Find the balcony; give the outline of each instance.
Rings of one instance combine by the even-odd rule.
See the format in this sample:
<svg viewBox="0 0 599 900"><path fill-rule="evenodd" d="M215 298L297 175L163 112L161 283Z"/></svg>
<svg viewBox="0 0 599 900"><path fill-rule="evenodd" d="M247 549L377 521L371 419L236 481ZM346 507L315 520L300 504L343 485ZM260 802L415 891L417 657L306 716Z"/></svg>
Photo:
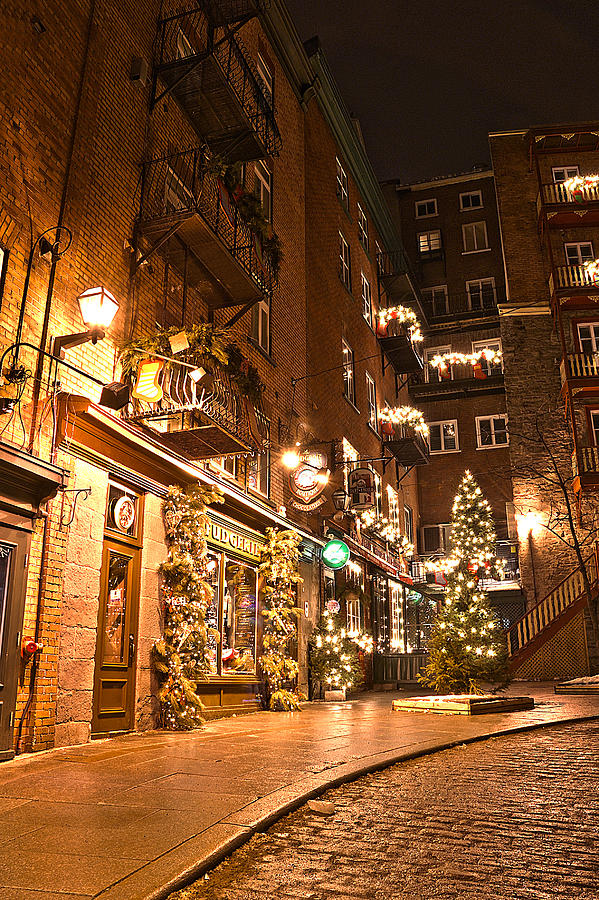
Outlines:
<svg viewBox="0 0 599 900"><path fill-rule="evenodd" d="M409 425L395 425L392 432L384 440L383 447L388 449L397 462L406 468L428 464L430 455L428 443L421 433Z"/></svg>
<svg viewBox="0 0 599 900"><path fill-rule="evenodd" d="M379 283L387 296L387 306L402 305L409 305L415 302L422 308L422 300L418 286L418 281L403 247L390 252L377 253L377 263Z"/></svg>
<svg viewBox="0 0 599 900"><path fill-rule="evenodd" d="M562 383L562 395L565 391L567 383L575 394L590 393L595 394L599 389L599 354L587 354L578 353L569 355L559 363Z"/></svg>
<svg viewBox="0 0 599 900"><path fill-rule="evenodd" d="M203 298L210 309L242 305L258 300L273 290L276 279L271 257L265 250L261 238L243 221L235 202L218 173L211 165L210 158L201 150L195 149L146 163L143 168L141 207L135 235L144 238L151 247L141 256L142 261L158 249L189 284L200 289Z"/></svg>
<svg viewBox="0 0 599 900"><path fill-rule="evenodd" d="M572 455L572 464L574 480L573 483L573 489L577 493L584 489L594 491L599 490L599 448L595 447L578 447L578 456L575 450Z"/></svg>
<svg viewBox="0 0 599 900"><path fill-rule="evenodd" d="M575 265L571 266L555 266L549 278L549 289L553 304L557 302L556 297L560 298L559 302L562 303L569 299L573 299L586 301L599 299L599 286L584 265Z"/></svg>
<svg viewBox="0 0 599 900"><path fill-rule="evenodd" d="M198 353L188 353L185 361L170 360L157 369L151 391L156 400L133 398L122 415L169 449L192 460L201 460L243 453L253 453L260 449L268 436L264 415L258 403L242 393L236 379L219 364ZM206 373L198 380L191 376L201 367Z"/></svg>
<svg viewBox="0 0 599 900"><path fill-rule="evenodd" d="M495 291L447 296L439 295L432 297L427 295L427 289L421 289L423 306L426 319L430 324L451 324L455 319L466 320L478 320L482 318L498 318L497 304L505 301L505 294Z"/></svg>
<svg viewBox="0 0 599 900"><path fill-rule="evenodd" d="M542 184L537 199L537 211L539 216L545 215L549 226L558 228L595 225L599 224L599 188L582 186L572 191L567 190L563 184L557 183Z"/></svg>
<svg viewBox="0 0 599 900"><path fill-rule="evenodd" d="M447 377L440 376L435 369L412 375L408 386L410 397L415 401L451 400L463 397L485 394L500 394L504 392L504 378L501 367L493 367L488 370L488 374L482 371L475 377L471 366L456 366L451 367Z"/></svg>
<svg viewBox="0 0 599 900"><path fill-rule="evenodd" d="M400 323L395 320L391 320L385 325L380 324L377 328L377 338L384 354L394 371L398 375L421 372L424 366L423 359L417 344L411 337L409 327L406 323Z"/></svg>
<svg viewBox="0 0 599 900"><path fill-rule="evenodd" d="M213 0L204 0L196 9L163 19L158 23L157 54L155 59L153 106L169 92L174 96L200 137L206 141L213 152L228 161L248 161L278 154L281 141L269 92L239 36L220 27L233 21L232 17L249 18L257 7L255 3L241 0L218 3ZM158 77L165 87L161 92L157 92Z"/></svg>

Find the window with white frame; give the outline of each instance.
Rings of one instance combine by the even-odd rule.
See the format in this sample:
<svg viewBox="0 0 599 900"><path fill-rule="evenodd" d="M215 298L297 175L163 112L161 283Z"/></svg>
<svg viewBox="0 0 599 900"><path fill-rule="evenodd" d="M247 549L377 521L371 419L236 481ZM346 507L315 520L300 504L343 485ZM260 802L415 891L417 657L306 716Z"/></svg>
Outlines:
<svg viewBox="0 0 599 900"><path fill-rule="evenodd" d="M422 553L435 553L441 551L448 551L451 546L450 533L451 535L451 524L437 524L439 525L425 526L422 529Z"/></svg>
<svg viewBox="0 0 599 900"><path fill-rule="evenodd" d="M389 521L394 528L400 529L400 519L399 496L397 490L390 485L387 486L388 510L388 515Z"/></svg>
<svg viewBox="0 0 599 900"><path fill-rule="evenodd" d="M578 336L581 352L585 354L594 354L599 353L599 323L577 323Z"/></svg>
<svg viewBox="0 0 599 900"><path fill-rule="evenodd" d="M436 453L451 452L459 450L458 437L458 425L457 420L448 420L439 422L429 423L429 444L431 453Z"/></svg>
<svg viewBox="0 0 599 900"><path fill-rule="evenodd" d="M188 173L187 183L175 171L171 166L167 166L165 182L164 205L164 210L166 214L187 210L195 208L196 202L194 194L191 189L193 179L191 173Z"/></svg>
<svg viewBox="0 0 599 900"><path fill-rule="evenodd" d="M425 366L424 373L425 382L433 384L440 383L444 381L452 380L453 376L453 367L449 366L445 369L442 376L438 367L430 364L430 362L435 356L444 354L451 353L451 345L445 345L445 346L426 348L424 354Z"/></svg>
<svg viewBox="0 0 599 900"><path fill-rule="evenodd" d="M254 166L255 180L255 193L260 201L265 216L268 222L272 222L272 173L262 161L258 161Z"/></svg>
<svg viewBox="0 0 599 900"><path fill-rule="evenodd" d="M378 518L382 517L383 512L382 505L382 477L370 463L368 467L371 471L373 473L375 490L375 503L374 510Z"/></svg>
<svg viewBox="0 0 599 900"><path fill-rule="evenodd" d="M360 592L363 588L361 567L350 561L346 569L346 590L345 594L346 602L346 616L347 628L350 633L359 633L361 629L361 615Z"/></svg>
<svg viewBox="0 0 599 900"><path fill-rule="evenodd" d="M208 466L220 474L230 477L235 477L237 472L237 460L235 456L231 456L229 457L223 457L211 458L208 463Z"/></svg>
<svg viewBox="0 0 599 900"><path fill-rule="evenodd" d="M480 279L466 281L466 291L468 299L469 308L472 310L480 310L492 308L496 307L496 292L495 279L491 277Z"/></svg>
<svg viewBox="0 0 599 900"><path fill-rule="evenodd" d="M496 351L501 354L502 348L502 344L501 339L478 340L472 343L472 351L475 353L486 348L487 349ZM480 363L482 372L489 377L503 375L503 360L501 359L496 363L492 363L481 357Z"/></svg>
<svg viewBox="0 0 599 900"><path fill-rule="evenodd" d="M189 39L183 29L179 27L176 40L177 56L178 59L184 59L195 55L195 52Z"/></svg>
<svg viewBox="0 0 599 900"><path fill-rule="evenodd" d="M463 254L478 252L489 249L486 222L485 220L477 222L469 223L462 225L463 249Z"/></svg>
<svg viewBox="0 0 599 900"><path fill-rule="evenodd" d="M270 427L270 423L264 418L261 423L261 430L266 434L265 447L261 452L256 453L253 457L248 460L247 475L249 489L261 494L266 497L270 497L270 451L269 447Z"/></svg>
<svg viewBox="0 0 599 900"><path fill-rule="evenodd" d="M373 327L373 319L372 298L370 282L362 270L361 275L361 288L362 308L363 316L370 326Z"/></svg>
<svg viewBox="0 0 599 900"><path fill-rule="evenodd" d="M590 410L589 415L591 426L593 445L595 446L599 446L599 410Z"/></svg>
<svg viewBox="0 0 599 900"><path fill-rule="evenodd" d="M343 374L343 392L345 397L355 406L355 370L353 350L345 340L342 340Z"/></svg>
<svg viewBox="0 0 599 900"><path fill-rule="evenodd" d="M339 276L346 289L351 292L351 265L350 248L348 243L342 233L339 231Z"/></svg>
<svg viewBox="0 0 599 900"><path fill-rule="evenodd" d="M348 490L348 474L356 465L359 456L358 452L344 436L342 439L343 467L344 473L344 486L346 493Z"/></svg>
<svg viewBox="0 0 599 900"><path fill-rule="evenodd" d="M482 208L483 205L482 200L482 192L479 190L468 192L460 193L459 198L459 207L461 211Z"/></svg>
<svg viewBox="0 0 599 900"><path fill-rule="evenodd" d="M348 182L347 175L339 159L336 156L336 192L339 200L347 210L349 207Z"/></svg>
<svg viewBox="0 0 599 900"><path fill-rule="evenodd" d="M376 256L377 272L379 275L384 274L384 261L383 252L381 247L378 241L375 241L375 252Z"/></svg>
<svg viewBox="0 0 599 900"><path fill-rule="evenodd" d="M448 295L447 290L447 284L423 288L421 292L424 300L428 301L431 304L432 316L441 316L449 313Z"/></svg>
<svg viewBox="0 0 599 900"><path fill-rule="evenodd" d="M564 166L552 167L552 174L553 182L557 184L562 183L568 179L579 175L579 166Z"/></svg>
<svg viewBox="0 0 599 900"><path fill-rule="evenodd" d="M251 315L251 337L265 353L270 354L270 300L266 298L254 304Z"/></svg>
<svg viewBox="0 0 599 900"><path fill-rule="evenodd" d="M441 231L438 229L433 231L421 232L417 235L418 247L418 251L421 256L436 254L440 252L442 248L442 244Z"/></svg>
<svg viewBox="0 0 599 900"><path fill-rule="evenodd" d="M358 237L361 244L366 251L369 252L369 242L368 219L359 202L357 205L357 211Z"/></svg>
<svg viewBox="0 0 599 900"><path fill-rule="evenodd" d="M438 214L437 201L434 197L430 199L417 201L415 203L415 214L416 218L423 218L435 216Z"/></svg>
<svg viewBox="0 0 599 900"><path fill-rule="evenodd" d="M257 54L256 64L257 70L263 84L265 96L271 107L273 103L273 93L274 83L272 70L260 53Z"/></svg>
<svg viewBox="0 0 599 900"><path fill-rule="evenodd" d="M482 416L476 417L476 423L477 445L479 449L498 446L504 446L508 444L507 418L505 414L493 416Z"/></svg>
<svg viewBox="0 0 599 900"><path fill-rule="evenodd" d="M390 594L391 627L390 644L391 650L397 651L402 649L403 645L404 630L403 625L403 590L401 584L393 581L389 581Z"/></svg>
<svg viewBox="0 0 599 900"><path fill-rule="evenodd" d="M373 430L378 431L378 416L377 409L376 386L375 381L367 371L366 376L367 393L368 407L368 423Z"/></svg>
<svg viewBox="0 0 599 900"><path fill-rule="evenodd" d="M586 262L594 259L592 242L586 241L584 242L568 242L564 243L564 250L567 266L573 266L582 265Z"/></svg>
<svg viewBox="0 0 599 900"><path fill-rule="evenodd" d="M405 504L404 505L404 522L405 534L409 542L413 543L414 539L414 535L413 512L412 508Z"/></svg>

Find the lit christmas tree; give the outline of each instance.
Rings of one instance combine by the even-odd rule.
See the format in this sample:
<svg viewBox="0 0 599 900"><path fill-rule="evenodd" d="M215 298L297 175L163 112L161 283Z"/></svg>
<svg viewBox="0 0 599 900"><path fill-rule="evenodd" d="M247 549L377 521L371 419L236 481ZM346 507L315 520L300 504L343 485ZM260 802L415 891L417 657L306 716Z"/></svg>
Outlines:
<svg viewBox="0 0 599 900"><path fill-rule="evenodd" d="M490 506L472 475L467 470L453 503L451 536L453 548L450 558L438 562L437 567L445 572L447 584L442 608L434 624L429 645L429 661L419 680L439 693L481 693L480 681L505 684L507 680L507 651L504 635L488 603L480 581L498 574L495 550L495 536Z"/></svg>
<svg viewBox="0 0 599 900"><path fill-rule="evenodd" d="M347 630L341 626L338 617L325 610L317 627L312 634L310 640L310 663L313 678L330 689L351 689L359 685L363 679L356 642L348 636Z"/></svg>
<svg viewBox="0 0 599 900"><path fill-rule="evenodd" d="M264 624L263 645L264 651L259 661L264 678L264 697L266 707L275 710L287 710L300 709L301 696L296 690L287 688L286 684L295 680L298 673L298 663L290 656L289 643L297 634L297 619L299 615L295 586L303 580L299 575L299 549L300 538L296 531L267 529L267 541L263 551L260 572L264 579L264 603L263 618Z"/></svg>
<svg viewBox="0 0 599 900"><path fill-rule="evenodd" d="M163 505L163 512L168 548L168 559L158 568L163 580L162 596L163 638L153 645L152 662L160 685L158 696L161 706L161 719L164 727L181 730L199 727L203 722L202 716L203 704L197 693L197 683L205 678L210 669L210 655L209 639L218 640L219 634L205 625L205 609L213 598L212 587L206 579L208 562L206 540L207 519L206 508L208 504L224 502L220 490L198 486L188 492L177 486L171 486Z"/></svg>

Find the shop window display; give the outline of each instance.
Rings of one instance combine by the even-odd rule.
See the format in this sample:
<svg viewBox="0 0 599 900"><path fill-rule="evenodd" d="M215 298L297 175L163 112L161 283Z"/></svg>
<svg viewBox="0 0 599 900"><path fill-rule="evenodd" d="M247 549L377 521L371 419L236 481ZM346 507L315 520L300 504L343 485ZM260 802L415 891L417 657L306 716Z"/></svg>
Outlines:
<svg viewBox="0 0 599 900"><path fill-rule="evenodd" d="M257 578L255 568L226 558L223 601L222 638L222 674L254 674L256 669L256 625L257 603Z"/></svg>
<svg viewBox="0 0 599 900"><path fill-rule="evenodd" d="M210 585L212 589L212 596L207 605L205 613L205 622L208 629L214 629L215 633L219 631L219 594L220 572L220 557L209 555L207 565L206 580ZM207 643L207 647L209 662L209 673L214 675L218 674L218 636L209 632Z"/></svg>

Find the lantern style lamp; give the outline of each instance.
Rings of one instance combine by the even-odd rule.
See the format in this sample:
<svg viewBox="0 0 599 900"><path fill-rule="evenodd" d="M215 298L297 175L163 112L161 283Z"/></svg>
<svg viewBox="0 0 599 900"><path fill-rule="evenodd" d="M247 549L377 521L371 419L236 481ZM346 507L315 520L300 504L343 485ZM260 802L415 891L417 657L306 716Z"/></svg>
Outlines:
<svg viewBox="0 0 599 900"><path fill-rule="evenodd" d="M331 498L334 506L337 511L342 512L346 511L348 509L349 501L349 495L345 491L343 487L338 487L333 493Z"/></svg>
<svg viewBox="0 0 599 900"><path fill-rule="evenodd" d="M119 304L111 293L103 287L89 288L81 294L78 298L82 319L87 326L88 330L84 332L60 336L53 339L51 351L54 356L64 359L65 351L90 341L94 344L105 337L105 332L112 322L119 308Z"/></svg>

